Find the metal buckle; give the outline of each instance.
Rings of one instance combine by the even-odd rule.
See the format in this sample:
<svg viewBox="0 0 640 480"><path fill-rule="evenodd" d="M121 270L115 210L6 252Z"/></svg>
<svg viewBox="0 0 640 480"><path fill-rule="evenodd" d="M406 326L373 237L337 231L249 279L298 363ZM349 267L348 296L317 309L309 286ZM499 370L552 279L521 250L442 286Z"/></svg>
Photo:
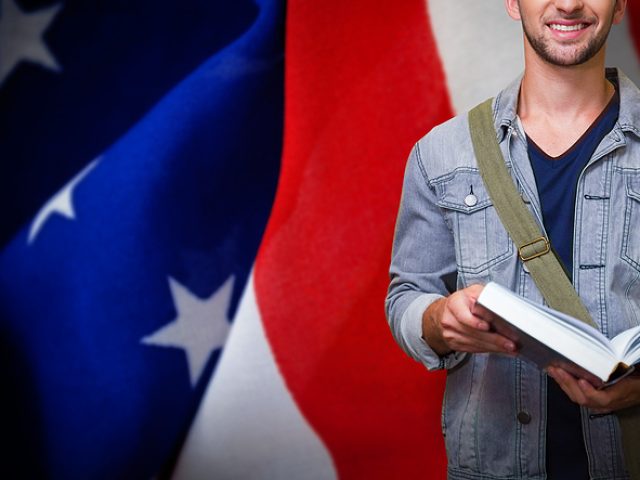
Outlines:
<svg viewBox="0 0 640 480"><path fill-rule="evenodd" d="M531 242L524 245L518 249L520 259L525 262L543 255L550 251L550 245L548 241L545 237L539 237L539 238ZM527 255L523 252L528 247L532 247L533 253ZM542 242L544 244L540 247L535 247Z"/></svg>

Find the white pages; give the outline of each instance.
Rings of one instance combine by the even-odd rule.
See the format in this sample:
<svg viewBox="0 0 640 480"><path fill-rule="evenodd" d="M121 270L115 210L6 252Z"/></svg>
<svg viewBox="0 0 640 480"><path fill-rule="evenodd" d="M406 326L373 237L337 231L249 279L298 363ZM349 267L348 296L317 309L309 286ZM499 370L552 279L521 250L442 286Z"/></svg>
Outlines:
<svg viewBox="0 0 640 480"><path fill-rule="evenodd" d="M550 365L561 366L576 374L580 374L567 360L598 377L603 382L610 382L615 372L623 371L640 360L640 326L624 331L611 341L599 331L581 321L555 310L533 302L493 282L486 285L478 299L478 303L503 318L506 322L498 320L493 323L498 332L514 340L519 347L519 353L543 369Z"/></svg>

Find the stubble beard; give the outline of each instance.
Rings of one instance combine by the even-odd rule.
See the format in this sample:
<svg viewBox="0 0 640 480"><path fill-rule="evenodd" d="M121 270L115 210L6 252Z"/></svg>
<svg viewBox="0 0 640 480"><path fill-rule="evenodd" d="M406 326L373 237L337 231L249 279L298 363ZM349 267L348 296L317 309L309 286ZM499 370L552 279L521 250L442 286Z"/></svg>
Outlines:
<svg viewBox="0 0 640 480"><path fill-rule="evenodd" d="M522 20L522 27L525 35L529 43L533 49L541 59L550 64L556 66L577 66L585 63L595 56L604 46L608 37L612 25L613 13L607 24L607 28L595 36L590 38L585 46L576 49L567 55L559 51L554 51L551 41L545 38L542 34L536 37L527 26L526 22Z"/></svg>

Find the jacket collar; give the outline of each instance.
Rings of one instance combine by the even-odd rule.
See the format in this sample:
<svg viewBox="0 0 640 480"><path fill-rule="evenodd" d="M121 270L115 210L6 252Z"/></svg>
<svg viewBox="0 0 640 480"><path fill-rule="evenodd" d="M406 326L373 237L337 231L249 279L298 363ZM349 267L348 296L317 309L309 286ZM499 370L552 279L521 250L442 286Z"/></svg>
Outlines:
<svg viewBox="0 0 640 480"><path fill-rule="evenodd" d="M626 132L630 132L639 137L640 137L640 91L636 85L619 69L607 69L607 77L611 73L618 81L620 96L620 107L618 123L621 129Z"/></svg>
<svg viewBox="0 0 640 480"><path fill-rule="evenodd" d="M640 90L623 72L616 68L606 68L606 77L617 85L620 97L620 106L618 122L615 128L626 132L630 132L640 138ZM508 129L518 124L517 107L522 75L516 79L497 95L493 103L494 123L496 129L498 142L501 142L506 136Z"/></svg>

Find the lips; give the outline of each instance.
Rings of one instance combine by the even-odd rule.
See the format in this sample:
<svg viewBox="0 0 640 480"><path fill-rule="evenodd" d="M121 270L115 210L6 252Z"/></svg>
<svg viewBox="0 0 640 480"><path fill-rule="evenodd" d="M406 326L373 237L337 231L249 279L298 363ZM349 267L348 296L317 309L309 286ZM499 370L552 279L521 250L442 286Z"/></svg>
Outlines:
<svg viewBox="0 0 640 480"><path fill-rule="evenodd" d="M570 25L557 23L552 23L547 26L553 30L564 32L572 32L581 30L587 28L589 25L585 23L571 24Z"/></svg>
<svg viewBox="0 0 640 480"><path fill-rule="evenodd" d="M547 22L546 25L550 30L555 38L561 41L575 41L582 37L585 31L594 24L592 22L583 18L579 19L555 19Z"/></svg>

